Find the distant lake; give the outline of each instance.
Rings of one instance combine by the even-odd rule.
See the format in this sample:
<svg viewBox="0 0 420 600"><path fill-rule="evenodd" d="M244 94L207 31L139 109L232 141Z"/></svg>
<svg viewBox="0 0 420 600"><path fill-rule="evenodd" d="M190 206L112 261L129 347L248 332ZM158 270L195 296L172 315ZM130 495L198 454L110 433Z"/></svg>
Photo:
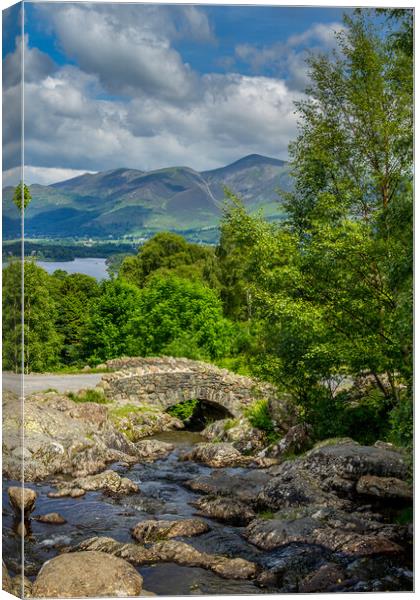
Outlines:
<svg viewBox="0 0 420 600"><path fill-rule="evenodd" d="M109 275L106 269L106 258L77 258L72 261L63 261L59 262L47 261L37 261L37 264L44 269L50 274L59 269L68 272L69 274L80 273L88 275L100 280L109 278Z"/></svg>

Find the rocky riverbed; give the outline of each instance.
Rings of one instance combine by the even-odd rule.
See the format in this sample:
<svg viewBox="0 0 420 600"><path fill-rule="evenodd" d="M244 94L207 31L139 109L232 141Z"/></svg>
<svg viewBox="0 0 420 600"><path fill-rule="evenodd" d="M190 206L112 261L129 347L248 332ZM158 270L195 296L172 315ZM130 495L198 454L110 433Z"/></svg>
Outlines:
<svg viewBox="0 0 420 600"><path fill-rule="evenodd" d="M250 594L276 592L361 591L412 590L412 527L408 522L412 496L406 459L400 450L382 442L366 448L349 439L332 440L313 446L307 427L298 425L290 430L276 447L262 450L264 440L245 421L240 435L240 419L233 427L215 423L200 434L182 430L182 424L165 413L144 408L133 416L116 406L75 401L53 392L32 397L26 404L25 427L27 442L24 453L29 475L26 487L37 494L29 493L25 519L21 521L19 498L10 488L19 484L19 429L22 425L12 410L16 398L6 393L4 416L8 429L5 444L3 503L3 544L7 573L4 584L18 594L24 585L27 595L54 597L111 595L216 594ZM25 533L25 580L19 577L20 533ZM121 578L126 582L120 589L115 587Z"/></svg>

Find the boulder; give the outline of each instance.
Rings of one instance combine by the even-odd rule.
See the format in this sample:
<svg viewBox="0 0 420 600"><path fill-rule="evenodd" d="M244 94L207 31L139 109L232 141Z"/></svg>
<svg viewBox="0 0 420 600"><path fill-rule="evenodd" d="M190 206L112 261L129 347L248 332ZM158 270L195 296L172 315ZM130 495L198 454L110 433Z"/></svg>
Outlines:
<svg viewBox="0 0 420 600"><path fill-rule="evenodd" d="M264 555L261 560L264 569L258 577L258 583L263 586L270 588L274 591L291 592L296 593L300 582L310 573L312 573L316 570L323 564L332 560L333 556L331 552L327 549L317 545L296 543L292 543Z"/></svg>
<svg viewBox="0 0 420 600"><path fill-rule="evenodd" d="M409 474L403 456L399 453L389 449L379 448L372 446L362 446L356 443L347 441L343 443L335 443L316 447L308 452L301 458L286 461L280 465L268 470L274 476L263 488L258 495L257 502L264 508L275 510L290 506L299 506L312 505L351 509L350 497L356 492L357 484L361 477L366 475L380 477L393 477L403 480Z"/></svg>
<svg viewBox="0 0 420 600"><path fill-rule="evenodd" d="M356 482L362 475L374 475L384 477L395 477L405 480L408 474L408 468L403 455L395 450L381 447L369 446L362 446L356 443L329 445L309 451L305 458L305 465L313 474L323 478L330 478L335 475Z"/></svg>
<svg viewBox="0 0 420 600"><path fill-rule="evenodd" d="M4 561L2 561L2 589L8 593L12 593L12 581L11 579Z"/></svg>
<svg viewBox="0 0 420 600"><path fill-rule="evenodd" d="M295 400L289 393L278 394L269 397L268 409L272 419L281 432L285 433L296 424L298 417L298 413Z"/></svg>
<svg viewBox="0 0 420 600"><path fill-rule="evenodd" d="M394 477L380 477L373 475L366 475L359 478L356 487L356 489L359 494L371 496L383 499L397 499L412 500L413 496L413 488L406 482Z"/></svg>
<svg viewBox="0 0 420 600"><path fill-rule="evenodd" d="M119 496L138 492L139 488L137 484L125 477L121 477L119 474L112 470L108 470L97 474L75 479L69 482L57 485L59 491L47 493L49 497L57 498L66 496L77 497L82 495L87 491L96 491L101 490L107 494Z"/></svg>
<svg viewBox="0 0 420 600"><path fill-rule="evenodd" d="M183 456L183 460L193 460L214 468L244 466L248 464L253 460L249 457L243 456L231 443L200 443L195 446L192 451Z"/></svg>
<svg viewBox="0 0 420 600"><path fill-rule="evenodd" d="M242 473L232 473L224 469L219 469L208 475L203 475L185 482L186 487L197 492L214 496L227 496L241 501L248 504L254 504L259 491L269 482L271 478L268 472L255 469L250 469Z"/></svg>
<svg viewBox="0 0 420 600"><path fill-rule="evenodd" d="M280 468L270 471L273 475L256 496L257 505L264 509L276 510L289 507L298 507L311 505L320 506L342 507L346 505L346 501L327 491L322 489L322 483L304 466L302 461L298 460L282 462Z"/></svg>
<svg viewBox="0 0 420 600"><path fill-rule="evenodd" d="M25 522L24 521L20 521L17 526L16 531L17 533L20 538L24 538L28 536L29 534L29 530Z"/></svg>
<svg viewBox="0 0 420 600"><path fill-rule="evenodd" d="M284 437L277 443L263 450L259 456L279 459L283 459L291 454L300 454L311 446L312 442L312 429L307 423L300 423L290 428Z"/></svg>
<svg viewBox="0 0 420 600"><path fill-rule="evenodd" d="M232 498L216 497L203 497L191 503L191 505L199 509L199 514L222 522L226 522L233 525L246 525L257 516L251 508L241 501Z"/></svg>
<svg viewBox="0 0 420 600"><path fill-rule="evenodd" d="M78 419L87 424L91 424L99 429L103 428L106 424L108 419L108 410L106 405L94 403L95 402L83 402L79 403L72 403L75 405L69 407L67 411L68 416L74 419Z"/></svg>
<svg viewBox="0 0 420 600"><path fill-rule="evenodd" d="M21 458L15 454L21 445L22 430L25 436L25 481L40 481L58 473L76 476L97 472L105 468L106 463L110 461L109 450L102 438L103 434L114 426L107 419L107 406L91 403L76 403L66 396L53 392L34 394L25 399L25 419L23 423L19 410L19 400L16 394L5 392L3 400L3 427L7 434L4 438L3 468L6 477L19 480L21 473Z"/></svg>
<svg viewBox="0 0 420 600"><path fill-rule="evenodd" d="M64 524L67 522L65 518L63 516L56 512L51 512L53 513L48 513L44 515L40 515L33 517L35 521L36 520L43 523L54 524Z"/></svg>
<svg viewBox="0 0 420 600"><path fill-rule="evenodd" d="M173 521L157 520L147 520L139 523L132 529L132 535L139 543L144 544L177 537L189 537L199 535L207 532L211 529L206 522L201 519L193 518L189 519Z"/></svg>
<svg viewBox="0 0 420 600"><path fill-rule="evenodd" d="M63 554L44 563L34 583L32 593L34 597L46 598L109 597L125 597L138 596L142 589L142 578L132 565L120 558L101 552L92 551L73 554Z"/></svg>
<svg viewBox="0 0 420 600"><path fill-rule="evenodd" d="M303 579L299 585L299 593L312 593L329 591L331 587L340 583L346 578L346 575L344 569L335 563L326 563L317 570L309 574Z"/></svg>
<svg viewBox="0 0 420 600"><path fill-rule="evenodd" d="M147 548L138 544L126 544L118 542L111 538L101 537L95 537L82 542L77 546L71 549L72 552L97 551L104 552L121 557L134 564L140 565L145 564L154 564L160 562L170 562L184 566L199 567L209 570L227 579L252 579L256 577L259 568L253 563L241 558L229 558L218 555L207 554L196 549L190 545L180 541L169 540L156 543Z"/></svg>
<svg viewBox="0 0 420 600"><path fill-rule="evenodd" d="M264 447L267 442L264 432L252 426L247 418L243 417L239 419L222 419L209 424L200 434L207 440L213 442L227 442L232 444L239 452L248 454L258 452Z"/></svg>
<svg viewBox="0 0 420 600"><path fill-rule="evenodd" d="M402 526L385 524L369 519L365 519L340 510L322 508L316 511L308 509L297 515L291 512L266 520L256 519L249 524L244 533L246 539L261 549L270 551L294 543L319 545L331 551L359 556L403 554L402 544L407 534L406 527Z"/></svg>
<svg viewBox="0 0 420 600"><path fill-rule="evenodd" d="M174 445L172 444L161 441L159 440L150 439L146 440L142 440L136 443L137 455L139 459L143 462L151 462L160 459L164 458L174 450Z"/></svg>
<svg viewBox="0 0 420 600"><path fill-rule="evenodd" d="M3 428L6 433L3 438L3 468L5 477L20 480L22 459L25 458L25 481L39 481L58 474L82 477L103 471L108 463L120 461L130 464L144 460L148 461L163 457L171 451L171 447L163 442L148 441L138 447L134 442L143 437L159 432L181 427L182 423L157 407L141 410L123 411L124 417L117 417L122 408L112 403L100 404L92 402L75 402L66 395L50 392L34 394L25 399L25 419L22 423L19 397L15 394L5 391L3 398ZM21 448L22 430L25 434L25 449ZM138 429L134 427L133 422L140 419Z"/></svg>
<svg viewBox="0 0 420 600"><path fill-rule="evenodd" d="M182 421L166 412L162 408L144 403L140 403L136 399L136 404L132 406L132 410L128 411L126 410L122 411L120 406L116 410L110 409L110 416L117 430L123 434L131 441L135 443L143 439L158 433L176 430L183 429L184 425Z"/></svg>
<svg viewBox="0 0 420 600"><path fill-rule="evenodd" d="M22 511L26 519L34 509L37 496L37 493L33 490L29 488L20 487L16 486L8 487L8 494L10 503L14 510L16 515L21 519Z"/></svg>
<svg viewBox="0 0 420 600"><path fill-rule="evenodd" d="M311 544L316 543L314 540L314 532L322 525L310 516L287 520L277 519L256 519L249 524L244 533L244 537L250 542L256 546L264 550L269 551L288 544L295 543L302 543Z"/></svg>
<svg viewBox="0 0 420 600"><path fill-rule="evenodd" d="M11 581L11 589L10 593L19 598L28 598L32 597L32 589L33 585L31 581L25 576L21 574L17 574Z"/></svg>

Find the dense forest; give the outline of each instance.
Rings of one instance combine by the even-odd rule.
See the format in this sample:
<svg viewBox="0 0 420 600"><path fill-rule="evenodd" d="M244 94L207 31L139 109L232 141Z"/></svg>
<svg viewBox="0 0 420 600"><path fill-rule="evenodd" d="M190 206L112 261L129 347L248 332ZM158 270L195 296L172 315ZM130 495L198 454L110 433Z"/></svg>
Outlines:
<svg viewBox="0 0 420 600"><path fill-rule="evenodd" d="M410 446L412 439L412 282L413 69L411 11L395 10L382 15L380 26L356 11L338 37L338 50L327 57L315 55L309 59L311 82L305 100L298 104L299 124L297 139L289 146L295 187L281 198L288 217L280 222L267 221L261 214L249 214L239 198L227 190L218 244L215 248L189 243L179 234L160 232L139 248L136 256L126 256L114 278L100 283L84 274L69 275L60 270L50 276L30 259L25 261L24 356L25 371L49 371L66 367L94 366L121 355L173 355L203 360L271 381L296 400L302 419L311 423L318 438L347 435L369 443L379 438ZM21 363L21 264L16 260L3 271L3 369L18 371ZM362 382L359 396L346 390L345 381Z"/></svg>
<svg viewBox="0 0 420 600"><path fill-rule="evenodd" d="M131 244L125 243L116 243L108 242L96 243L89 245L85 244L53 243L24 242L25 256L30 257L35 257L40 260L49 261L72 261L76 258L109 258L113 263L115 255L124 254L135 254L135 250ZM20 241L3 242L3 260L6 261L20 256L22 250Z"/></svg>

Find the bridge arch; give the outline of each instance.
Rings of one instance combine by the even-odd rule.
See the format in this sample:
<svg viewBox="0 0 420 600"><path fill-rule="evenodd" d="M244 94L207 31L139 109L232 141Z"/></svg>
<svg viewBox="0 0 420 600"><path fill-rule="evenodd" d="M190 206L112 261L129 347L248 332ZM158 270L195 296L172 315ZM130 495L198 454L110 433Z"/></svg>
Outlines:
<svg viewBox="0 0 420 600"><path fill-rule="evenodd" d="M264 397L269 400L275 397L275 388L269 384L258 382L252 378L241 376L206 363L180 358L161 357L157 358L124 358L108 361L107 366L114 371L104 375L101 384L107 397L120 403L145 403L157 406L165 410L174 405L190 400L198 399L223 409L233 417L240 417L247 408L258 398Z"/></svg>

